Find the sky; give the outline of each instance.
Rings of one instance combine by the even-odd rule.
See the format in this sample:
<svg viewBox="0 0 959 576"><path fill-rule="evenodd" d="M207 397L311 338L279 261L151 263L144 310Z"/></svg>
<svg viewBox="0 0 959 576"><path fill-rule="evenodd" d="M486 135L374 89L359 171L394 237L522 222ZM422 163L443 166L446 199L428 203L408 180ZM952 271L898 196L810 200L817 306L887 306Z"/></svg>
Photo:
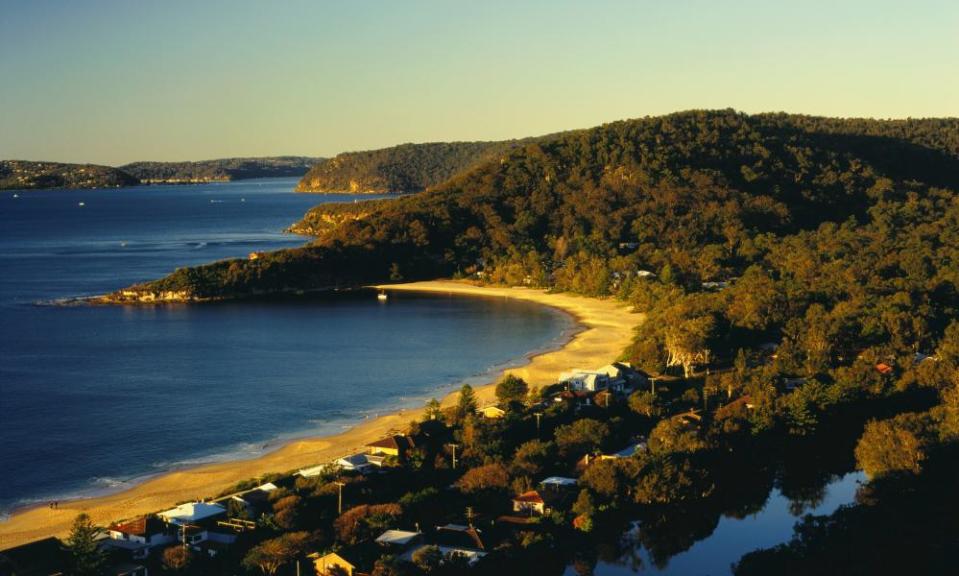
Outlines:
<svg viewBox="0 0 959 576"><path fill-rule="evenodd" d="M833 116L889 118L959 116L959 3L955 0L633 0L629 1L499 0L262 0L0 0L0 158L118 164L139 160L193 160L237 156L299 155L322 156L411 142L508 139L587 127L612 121L691 109L733 108L750 113L777 111Z"/></svg>

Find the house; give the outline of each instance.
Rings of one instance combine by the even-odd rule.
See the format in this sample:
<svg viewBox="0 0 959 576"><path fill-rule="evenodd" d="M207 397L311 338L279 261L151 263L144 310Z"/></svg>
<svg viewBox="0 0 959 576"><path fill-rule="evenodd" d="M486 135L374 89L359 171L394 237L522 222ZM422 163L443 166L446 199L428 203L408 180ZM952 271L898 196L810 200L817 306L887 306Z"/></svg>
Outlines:
<svg viewBox="0 0 959 576"><path fill-rule="evenodd" d="M354 546L347 547L322 555L314 553L308 556L313 561L315 573L319 576L368 576L372 571L375 562L383 552L378 545L372 542L365 542Z"/></svg>
<svg viewBox="0 0 959 576"><path fill-rule="evenodd" d="M228 500L241 504L246 510L249 518L255 518L265 512L269 511L270 507L269 499L270 493L278 489L278 486L272 483L266 483L243 493L231 496Z"/></svg>
<svg viewBox="0 0 959 576"><path fill-rule="evenodd" d="M559 377L559 382L567 384L571 391L585 391L594 392L605 389L609 386L610 379L607 374L601 372L578 369L561 373Z"/></svg>
<svg viewBox="0 0 959 576"><path fill-rule="evenodd" d="M514 512L520 513L532 516L541 516L548 512L545 501L538 491L532 490L516 496L512 500L512 508Z"/></svg>
<svg viewBox="0 0 959 576"><path fill-rule="evenodd" d="M878 372L883 375L888 375L893 374L894 370L893 366L883 362L884 363L878 363L875 367Z"/></svg>
<svg viewBox="0 0 959 576"><path fill-rule="evenodd" d="M358 453L342 457L334 461L334 464L346 471L353 471L363 473L369 473L382 466L387 456L361 453Z"/></svg>
<svg viewBox="0 0 959 576"><path fill-rule="evenodd" d="M62 543L57 538L51 537L0 551L0 576L62 576L67 573L68 555Z"/></svg>
<svg viewBox="0 0 959 576"><path fill-rule="evenodd" d="M184 526L190 524L196 524L202 521L215 519L217 516L226 516L226 509L222 505L203 502L190 502L178 506L172 509L161 512L157 515L168 523L178 526Z"/></svg>
<svg viewBox="0 0 959 576"><path fill-rule="evenodd" d="M800 386L804 385L806 382L806 378L802 377L787 377L782 379L783 387L788 391L793 391Z"/></svg>
<svg viewBox="0 0 959 576"><path fill-rule="evenodd" d="M477 410L477 413L481 414L483 417L491 419L496 419L505 417L506 411L498 406L492 405Z"/></svg>
<svg viewBox="0 0 959 576"><path fill-rule="evenodd" d="M394 553L402 552L408 549L412 545L420 543L422 539L422 533L402 530L390 529L385 532L375 539L375 543L384 548Z"/></svg>
<svg viewBox="0 0 959 576"><path fill-rule="evenodd" d="M411 437L403 435L394 435L366 444L370 455L380 455L400 457L404 457L411 449L415 447L415 443Z"/></svg>
<svg viewBox="0 0 959 576"><path fill-rule="evenodd" d="M106 547L129 552L132 560L140 560L148 557L152 549L168 545L177 541L176 531L160 518L155 516L142 516L135 519L117 523L110 525L107 530L108 539L102 544Z"/></svg>
<svg viewBox="0 0 959 576"><path fill-rule="evenodd" d="M647 443L643 440L630 443L629 445L622 449L611 454L604 454L599 457L602 459L614 459L627 458L646 451L647 449Z"/></svg>
<svg viewBox="0 0 959 576"><path fill-rule="evenodd" d="M542 480L539 484L545 489L552 490L574 489L577 485L577 480L573 478L552 476Z"/></svg>
<svg viewBox="0 0 959 576"><path fill-rule="evenodd" d="M480 531L470 526L448 524L438 527L427 539L427 543L422 546L415 546L399 557L402 560L411 561L414 554L423 546L432 544L438 547L443 556L447 560L455 556L463 558L471 566L483 558L486 554Z"/></svg>
<svg viewBox="0 0 959 576"><path fill-rule="evenodd" d="M333 468L335 468L335 465L327 464L323 464L298 470L295 474L304 478L316 477L321 475Z"/></svg>

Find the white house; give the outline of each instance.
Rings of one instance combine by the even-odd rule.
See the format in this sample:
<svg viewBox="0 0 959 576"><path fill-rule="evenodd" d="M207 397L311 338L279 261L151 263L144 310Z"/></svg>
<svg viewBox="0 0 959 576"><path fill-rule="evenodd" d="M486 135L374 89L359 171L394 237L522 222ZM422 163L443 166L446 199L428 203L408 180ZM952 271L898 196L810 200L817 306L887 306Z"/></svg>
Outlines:
<svg viewBox="0 0 959 576"><path fill-rule="evenodd" d="M180 505L172 509L161 512L157 514L167 522L174 525L181 526L188 524L195 524L203 520L211 519L217 516L226 514L226 508L220 505L203 502L193 502Z"/></svg>
<svg viewBox="0 0 959 576"><path fill-rule="evenodd" d="M594 392L606 389L609 384L609 377L604 373L596 371L591 371L579 369L575 369L571 371L561 373L559 377L559 382L569 384L571 390L576 391L585 391Z"/></svg>
<svg viewBox="0 0 959 576"><path fill-rule="evenodd" d="M176 530L171 530L167 524L159 518L154 516L143 516L132 520L115 523L109 526L107 533L109 538L103 545L129 552L134 560L145 559L152 549L170 544L177 540Z"/></svg>

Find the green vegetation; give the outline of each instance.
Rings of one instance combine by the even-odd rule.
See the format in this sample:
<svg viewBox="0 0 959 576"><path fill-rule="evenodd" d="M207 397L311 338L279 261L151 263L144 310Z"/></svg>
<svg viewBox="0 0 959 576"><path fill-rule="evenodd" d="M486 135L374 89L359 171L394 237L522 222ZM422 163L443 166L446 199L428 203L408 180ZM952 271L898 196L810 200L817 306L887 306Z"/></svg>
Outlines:
<svg viewBox="0 0 959 576"><path fill-rule="evenodd" d="M123 170L105 166L86 164L69 164L48 162L10 161L0 161L0 190L7 190L55 188L93 188L131 186L139 183L138 179Z"/></svg>
<svg viewBox="0 0 959 576"><path fill-rule="evenodd" d="M402 193L407 192L417 192L433 187L464 171L472 168L528 141L485 142L466 142L407 144L371 151L342 153L333 158L318 163L310 169L297 186L296 190L302 192Z"/></svg>
<svg viewBox="0 0 959 576"><path fill-rule="evenodd" d="M882 573L923 555L919 572L948 573L959 533L956 454L959 438L959 225L959 120L866 121L698 111L624 122L552 137L511 150L420 195L325 210L318 238L308 247L183 270L138 291L181 291L195 298L219 298L351 286L401 276L406 279L454 276L620 298L648 316L623 358L657 378L655 384L599 405L548 388L544 403L529 402L525 383L510 379L499 384L496 395L511 408L503 418L489 419L432 404L427 419L410 427L417 449L385 479L350 479L344 491L355 515L334 522L331 478L296 486L304 507L318 511L297 528L336 535L331 547L361 541L383 526L432 520L462 522L465 509L482 516L496 548L476 571L559 573L570 563L586 574L600 561L621 561L642 546L657 567L711 533L722 516L741 518L762 509L773 486L785 494L797 518L821 500L828 481L859 466L870 475L856 502L828 518L804 518L792 542L744 557L736 573ZM496 518L512 513L508 496L525 492L546 475L579 474L579 487L564 506L498 533ZM590 460L632 444L645 437L646 448L631 456ZM425 511L420 494L429 489L432 507ZM416 573L439 570L425 559ZM454 469L450 445L458 446Z"/></svg>
<svg viewBox="0 0 959 576"><path fill-rule="evenodd" d="M119 169L133 176L143 183L183 183L229 181L255 178L303 176L312 166L325 160L321 158L296 156L281 156L277 157L239 158L218 159L192 162L162 162L140 161L120 166Z"/></svg>

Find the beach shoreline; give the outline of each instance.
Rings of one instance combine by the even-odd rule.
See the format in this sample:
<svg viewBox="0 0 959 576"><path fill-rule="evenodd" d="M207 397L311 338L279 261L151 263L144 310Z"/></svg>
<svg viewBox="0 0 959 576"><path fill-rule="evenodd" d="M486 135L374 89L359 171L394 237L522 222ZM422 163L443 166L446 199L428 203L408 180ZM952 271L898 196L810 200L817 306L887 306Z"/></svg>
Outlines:
<svg viewBox="0 0 959 576"><path fill-rule="evenodd" d="M105 525L114 521L161 510L186 500L208 498L220 493L241 481L273 472L286 472L330 461L349 453L362 450L366 444L387 435L405 430L410 421L421 416L421 408L394 408L374 418L360 422L341 433L292 439L266 453L252 458L209 463L152 475L128 488L103 495L60 502L56 510L41 504L13 511L8 518L0 522L0 549L51 536L65 537L76 514L86 511L97 524ZM413 291L454 296L511 298L538 303L563 311L574 318L576 326L557 342L558 347L527 354L525 363L510 366L497 373L489 383L474 387L480 406L495 402L495 383L503 374L511 373L524 379L533 387L554 383L560 372L573 368L594 368L615 360L631 341L635 328L644 320L641 314L631 313L623 303L610 299L596 299L526 288L490 287L459 281L428 281L374 286L385 291ZM442 399L443 406L456 402L457 394L453 390Z"/></svg>

